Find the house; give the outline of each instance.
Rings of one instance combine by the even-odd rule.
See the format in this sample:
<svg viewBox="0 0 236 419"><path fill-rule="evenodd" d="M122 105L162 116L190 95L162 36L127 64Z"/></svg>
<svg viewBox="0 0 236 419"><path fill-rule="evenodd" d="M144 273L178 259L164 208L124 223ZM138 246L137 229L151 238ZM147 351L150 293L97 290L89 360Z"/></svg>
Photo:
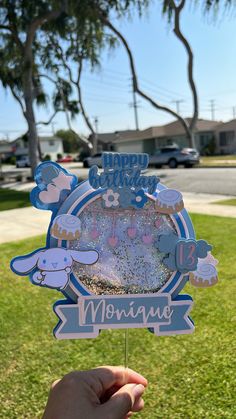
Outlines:
<svg viewBox="0 0 236 419"><path fill-rule="evenodd" d="M0 160L3 161L4 161L10 157L14 155L14 147L13 147L11 142L6 140L0 140Z"/></svg>
<svg viewBox="0 0 236 419"><path fill-rule="evenodd" d="M114 144L117 139L121 136L124 136L128 135L133 132L136 132L136 130L125 130L121 131L116 131L112 133L98 133L97 136L97 152L99 153L103 151L115 151L115 147ZM88 139L88 141L93 142L92 135L90 135Z"/></svg>
<svg viewBox="0 0 236 419"><path fill-rule="evenodd" d="M37 138L39 138L39 142L42 155L42 157L49 156L51 160L56 161L58 157L58 153L59 154L63 155L64 151L63 146L63 142L61 138L54 136L45 136L41 137L41 136ZM11 144L15 149L15 154L16 158L20 158L22 156L28 156L29 153L28 148L28 140L26 136L22 136L24 137L20 137L15 140L11 142Z"/></svg>
<svg viewBox="0 0 236 419"><path fill-rule="evenodd" d="M217 153L222 154L235 154L236 152L236 119L234 119L230 121L225 123L222 123L216 127L216 147Z"/></svg>
<svg viewBox="0 0 236 419"><path fill-rule="evenodd" d="M176 121L160 126L151 127L144 130L123 132L122 131L118 133L113 141L113 144L116 151L121 152L145 152L151 154L153 154L156 148L175 143L181 147L185 147L189 145L185 130L179 121ZM198 119L195 129L195 147L203 154L208 146L215 141L215 133L216 127L222 123L217 121Z"/></svg>

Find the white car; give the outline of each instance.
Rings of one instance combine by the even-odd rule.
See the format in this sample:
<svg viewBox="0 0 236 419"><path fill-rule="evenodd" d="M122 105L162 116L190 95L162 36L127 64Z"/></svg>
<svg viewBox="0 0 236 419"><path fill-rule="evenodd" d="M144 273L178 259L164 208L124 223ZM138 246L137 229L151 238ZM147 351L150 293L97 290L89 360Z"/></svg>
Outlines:
<svg viewBox="0 0 236 419"><path fill-rule="evenodd" d="M17 159L16 163L16 167L19 168L23 168L30 167L30 163L29 158L28 156L22 156L18 159Z"/></svg>

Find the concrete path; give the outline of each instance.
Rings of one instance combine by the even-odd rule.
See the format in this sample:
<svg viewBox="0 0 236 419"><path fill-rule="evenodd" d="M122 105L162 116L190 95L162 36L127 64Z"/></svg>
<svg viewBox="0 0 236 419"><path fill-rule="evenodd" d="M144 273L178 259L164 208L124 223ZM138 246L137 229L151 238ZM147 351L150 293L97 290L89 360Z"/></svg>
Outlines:
<svg viewBox="0 0 236 419"><path fill-rule="evenodd" d="M22 239L46 233L50 221L51 213L50 211L37 210L33 207L27 207L27 208L4 211L0 211L0 243L4 243ZM220 195L189 193L184 193L185 208L190 212L236 218L236 206L226 206L211 203L219 200L232 198L230 196Z"/></svg>
<svg viewBox="0 0 236 419"><path fill-rule="evenodd" d="M46 233L50 221L51 213L50 211L44 211L38 210L33 207L29 207L25 208L19 209L14 209L6 211L0 211L0 243L5 243L26 238L35 236Z"/></svg>
<svg viewBox="0 0 236 419"><path fill-rule="evenodd" d="M190 212L204 214L226 217L236 218L236 206L222 205L218 205L214 202L230 199L235 199L235 196L224 195L220 195L196 193L192 193L184 192L183 195L185 204L185 208Z"/></svg>

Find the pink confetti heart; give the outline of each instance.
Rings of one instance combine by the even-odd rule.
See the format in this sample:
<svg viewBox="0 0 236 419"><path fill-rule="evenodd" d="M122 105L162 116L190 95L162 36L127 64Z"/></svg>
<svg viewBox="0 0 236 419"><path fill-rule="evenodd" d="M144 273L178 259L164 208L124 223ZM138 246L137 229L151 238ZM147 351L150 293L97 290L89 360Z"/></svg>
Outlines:
<svg viewBox="0 0 236 419"><path fill-rule="evenodd" d="M98 238L99 234L99 231L95 229L94 228L91 232L91 236L93 240L94 239Z"/></svg>
<svg viewBox="0 0 236 419"><path fill-rule="evenodd" d="M127 229L127 233L129 237L133 239L134 238L136 237L137 229L133 227L131 227Z"/></svg>
<svg viewBox="0 0 236 419"><path fill-rule="evenodd" d="M116 246L118 242L118 238L114 236L113 237L109 237L108 240L108 242L111 247L115 247Z"/></svg>
<svg viewBox="0 0 236 419"><path fill-rule="evenodd" d="M157 228L158 228L163 224L163 220L160 218L161 219L157 219L155 222L156 229Z"/></svg>
<svg viewBox="0 0 236 419"><path fill-rule="evenodd" d="M143 235L142 238L143 243L147 244L151 244L153 240L153 239L152 235L148 234L149 235Z"/></svg>

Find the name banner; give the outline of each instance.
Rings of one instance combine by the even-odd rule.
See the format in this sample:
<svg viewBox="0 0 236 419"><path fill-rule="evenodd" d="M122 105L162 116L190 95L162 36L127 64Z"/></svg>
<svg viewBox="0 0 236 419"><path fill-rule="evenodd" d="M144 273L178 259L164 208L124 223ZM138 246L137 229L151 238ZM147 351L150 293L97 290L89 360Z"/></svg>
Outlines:
<svg viewBox="0 0 236 419"><path fill-rule="evenodd" d="M184 295L178 296L175 300L171 300L170 294L147 294L142 295L134 294L135 295L99 296L82 296L78 298L77 304L69 304L61 302L56 303L54 310L60 320L54 332L56 338L60 339L93 338L97 336L102 329L143 328L151 328L155 335L161 335L184 334L192 333L194 329L193 323L188 315L193 303L191 297Z"/></svg>

